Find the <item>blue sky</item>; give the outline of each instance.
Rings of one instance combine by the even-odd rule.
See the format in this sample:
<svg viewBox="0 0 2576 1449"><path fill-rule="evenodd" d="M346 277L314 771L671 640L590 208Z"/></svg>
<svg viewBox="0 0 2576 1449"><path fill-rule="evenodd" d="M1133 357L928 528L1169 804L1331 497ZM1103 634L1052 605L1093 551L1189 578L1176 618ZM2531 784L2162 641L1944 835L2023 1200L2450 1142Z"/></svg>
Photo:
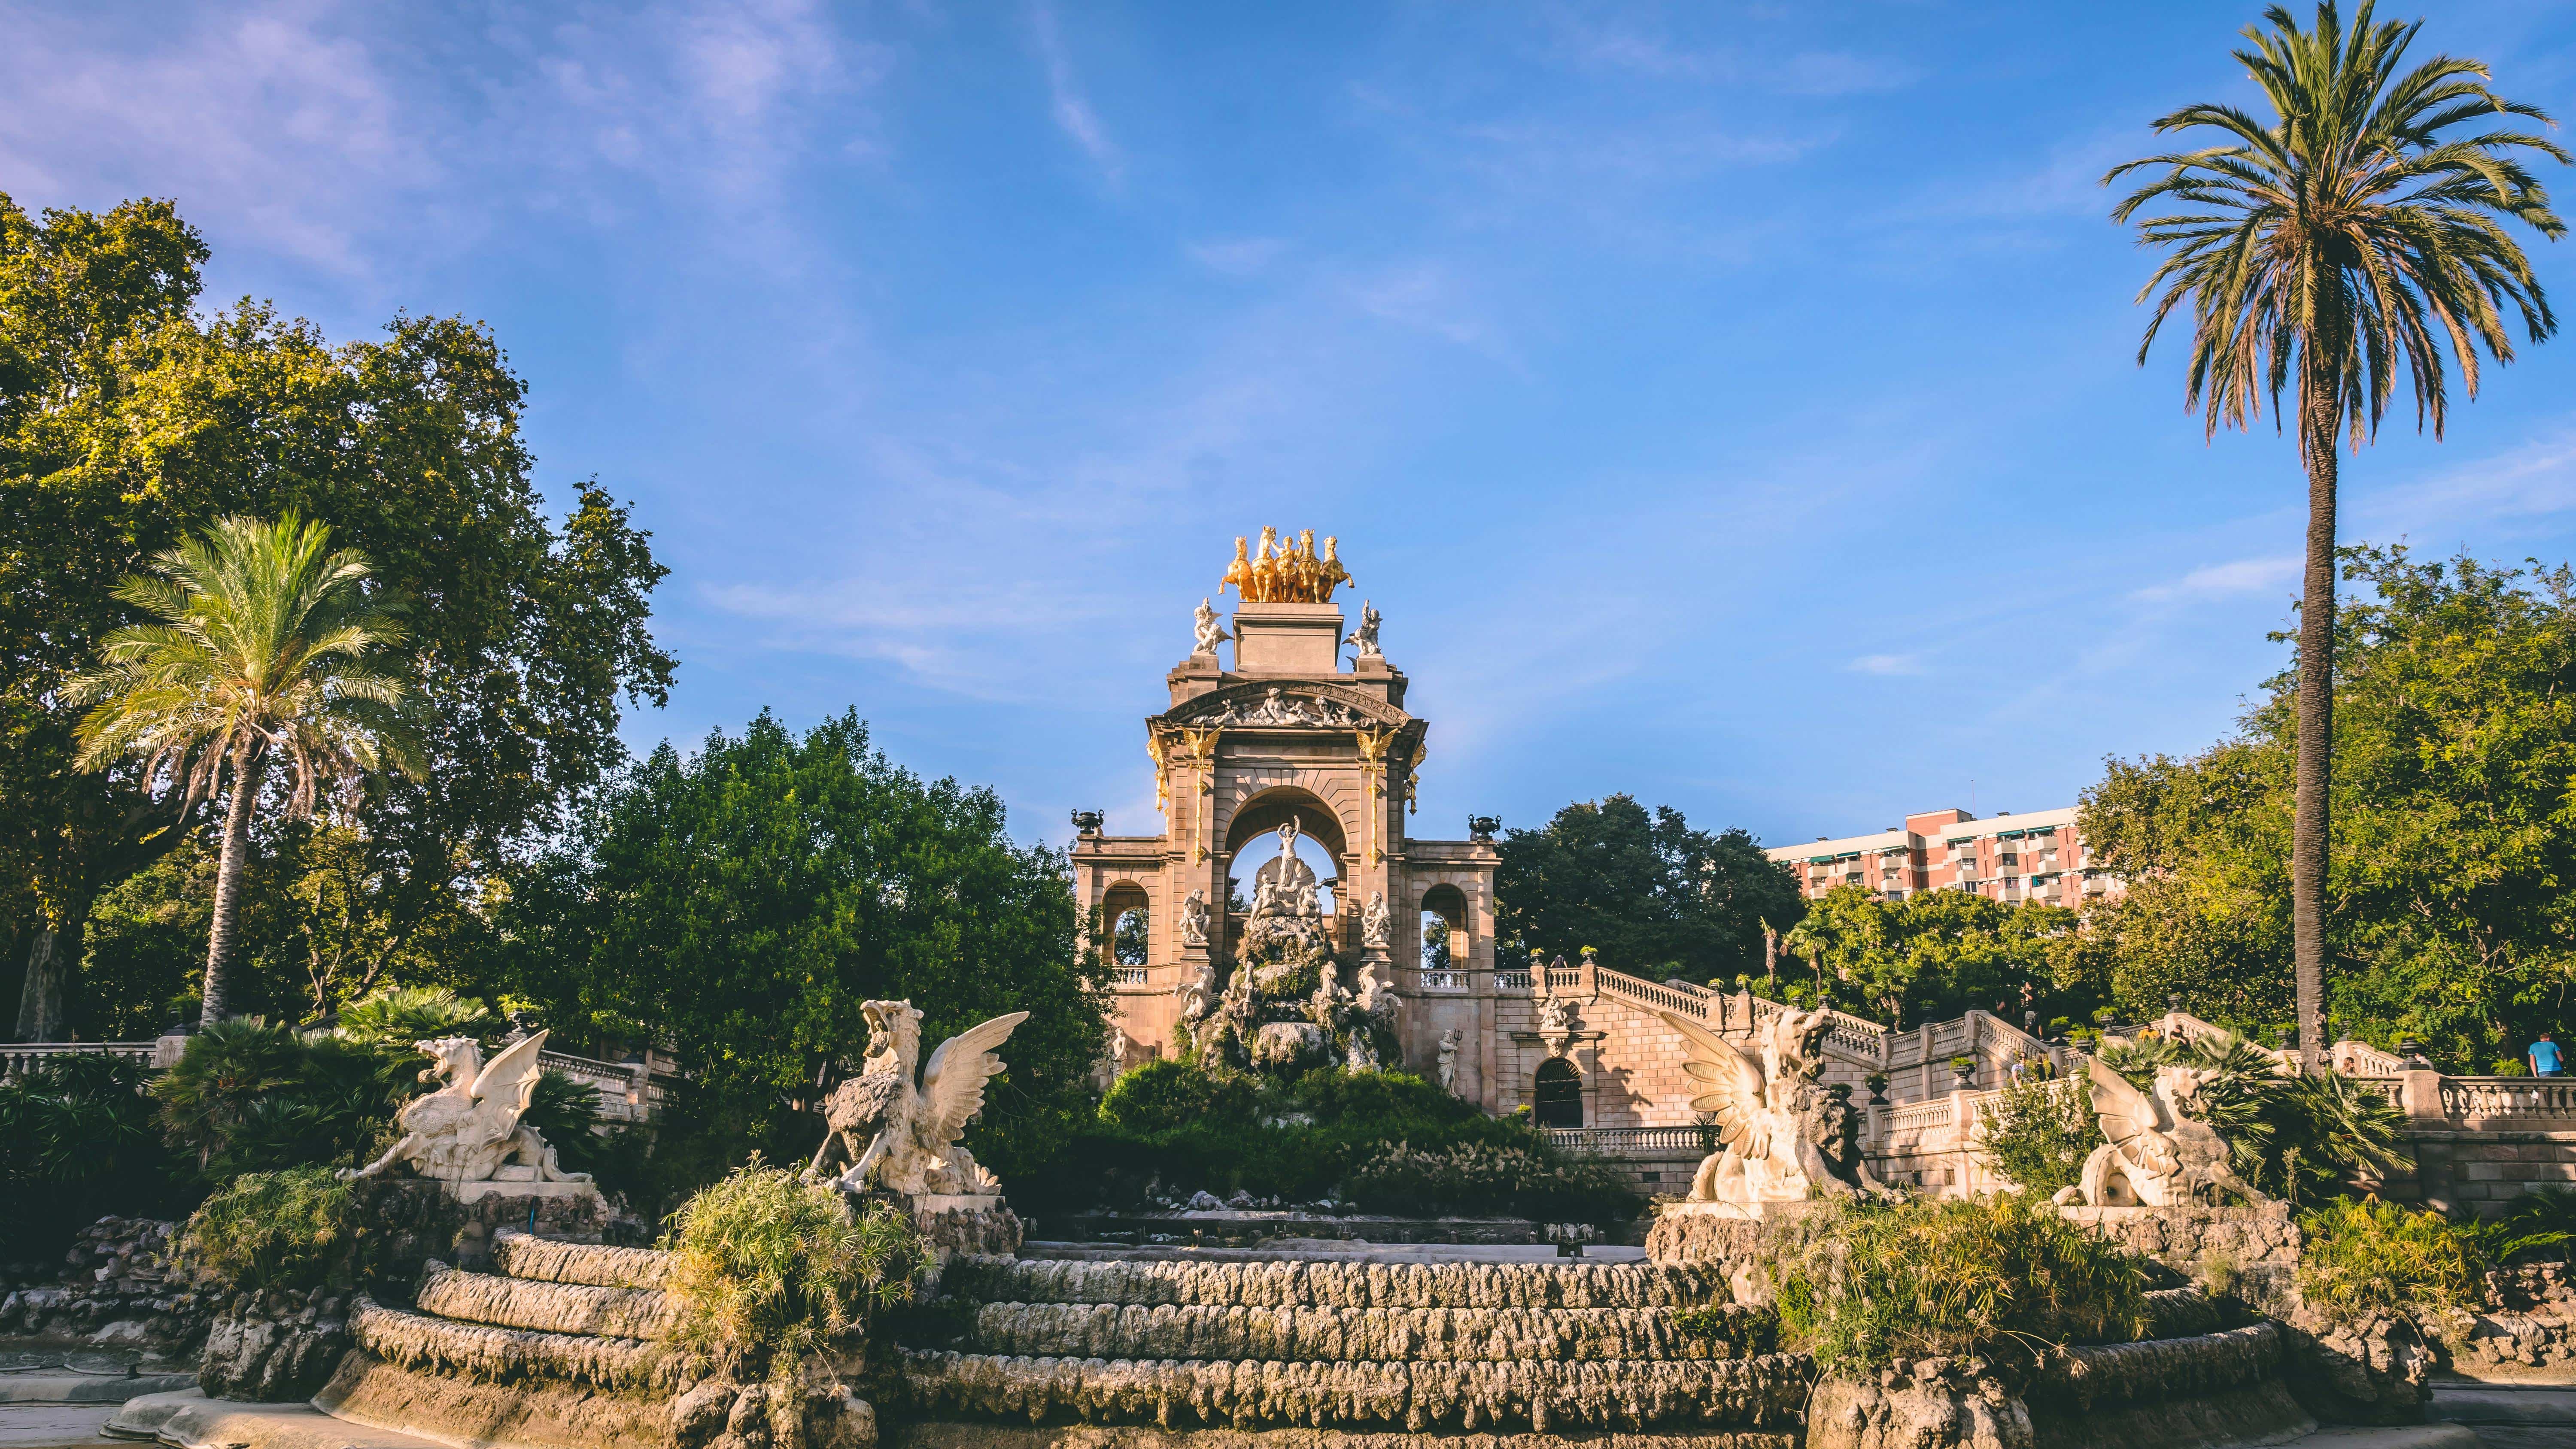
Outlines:
<svg viewBox="0 0 2576 1449"><path fill-rule="evenodd" d="M904 764L998 787L1025 839L1063 839L1070 806L1105 806L1118 830L1156 829L1140 729L1238 535L1269 524L1335 533L1432 730L1417 834L1455 837L1471 809L1534 825L1564 802L1620 790L1780 842L1881 828L1909 808L2036 809L2070 802L2109 753L2194 750L2220 734L2279 659L2303 508L2292 448L2269 432L2202 441L2171 354L2134 366L2145 258L2105 219L2104 168L2154 146L2146 121L2180 102L2249 94L2226 54L2252 3L2073 6L1071 5L267 6L0 5L0 187L32 207L172 195L214 246L210 300L256 293L354 338L401 309L488 319L533 387L530 435L555 496L592 473L634 505L668 565L657 625L683 665L670 707L630 721L639 748L774 709L797 725L854 705ZM2435 446L2401 426L2347 468L2346 537L2503 558L2576 556L2576 337L2525 352ZM2576 114L2576 6L2457 2L2435 12L2424 45L2489 59L2506 94ZM2576 244L2538 247L2543 278L2576 307Z"/></svg>

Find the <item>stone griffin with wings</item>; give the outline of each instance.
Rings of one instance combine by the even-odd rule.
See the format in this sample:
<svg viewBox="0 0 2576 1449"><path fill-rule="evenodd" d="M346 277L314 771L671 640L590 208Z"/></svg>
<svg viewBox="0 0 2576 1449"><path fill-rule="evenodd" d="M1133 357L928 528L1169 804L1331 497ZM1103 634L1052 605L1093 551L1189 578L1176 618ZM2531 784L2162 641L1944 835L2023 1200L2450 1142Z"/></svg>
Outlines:
<svg viewBox="0 0 2576 1449"><path fill-rule="evenodd" d="M460 1037L414 1042L415 1048L433 1058L433 1065L419 1074L421 1081L445 1084L401 1107L395 1120L405 1135L377 1160L360 1169L340 1172L343 1180L377 1176L397 1161L406 1162L422 1177L461 1183L508 1180L588 1183L589 1175L560 1171L554 1150L535 1129L519 1120L530 1104L541 1071L540 1054L548 1033L540 1030L508 1046L486 1065L475 1039Z"/></svg>
<svg viewBox="0 0 2576 1449"><path fill-rule="evenodd" d="M2061 1189L2055 1201L2095 1206L2163 1206L2233 1193L2249 1201L2263 1197L2233 1171L2228 1145L2217 1132L2189 1114L2209 1073L2190 1067L2167 1065L2157 1068L2152 1093L2140 1089L2096 1057L2088 1062L2088 1091L2106 1141L2085 1160L2080 1188Z"/></svg>
<svg viewBox="0 0 2576 1449"><path fill-rule="evenodd" d="M1815 1189L1834 1195L1877 1191L1849 1131L1851 1108L1817 1083L1822 1071L1821 1040L1831 1021L1825 1013L1785 1009L1758 1033L1759 1058L1695 1021L1668 1010L1657 1014L1682 1037L1691 1052L1684 1067L1702 1090L1689 1106L1713 1117L1720 1149L1703 1160L1694 1178L1690 1201L1718 1204L1724 1216L1762 1217L1767 1205L1805 1201Z"/></svg>
<svg viewBox="0 0 2576 1449"><path fill-rule="evenodd" d="M1005 1066L995 1051L1029 1014L1019 1011L985 1021L938 1046L916 1080L922 1013L906 1001L869 1001L861 1005L871 1033L861 1073L838 1086L822 1104L829 1130L805 1175L820 1178L839 1160L851 1163L833 1182L846 1193L877 1189L907 1196L995 1194L1000 1187L958 1141L983 1104L986 1083Z"/></svg>

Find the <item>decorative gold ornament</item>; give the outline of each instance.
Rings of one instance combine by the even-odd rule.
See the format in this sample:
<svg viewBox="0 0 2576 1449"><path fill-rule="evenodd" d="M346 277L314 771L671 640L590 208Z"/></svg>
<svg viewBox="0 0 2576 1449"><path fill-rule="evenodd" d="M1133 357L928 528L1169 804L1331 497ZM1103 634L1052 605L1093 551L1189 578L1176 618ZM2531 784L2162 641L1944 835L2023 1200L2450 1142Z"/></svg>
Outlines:
<svg viewBox="0 0 2576 1449"><path fill-rule="evenodd" d="M1162 731L1149 728L1147 751L1154 768L1157 811L1167 815L1168 775L1165 750L1166 738Z"/></svg>
<svg viewBox="0 0 2576 1449"><path fill-rule="evenodd" d="M1195 730L1184 727L1179 732L1184 750L1198 770L1200 795L1214 794L1214 761L1221 730L1217 728Z"/></svg>
<svg viewBox="0 0 2576 1449"><path fill-rule="evenodd" d="M1247 537L1238 536L1236 554L1220 582L1218 593L1231 585L1245 603L1328 603L1339 587L1354 580L1337 556L1337 536L1326 536L1319 555L1311 529L1301 531L1293 541L1281 541L1278 528L1265 526L1256 548Z"/></svg>

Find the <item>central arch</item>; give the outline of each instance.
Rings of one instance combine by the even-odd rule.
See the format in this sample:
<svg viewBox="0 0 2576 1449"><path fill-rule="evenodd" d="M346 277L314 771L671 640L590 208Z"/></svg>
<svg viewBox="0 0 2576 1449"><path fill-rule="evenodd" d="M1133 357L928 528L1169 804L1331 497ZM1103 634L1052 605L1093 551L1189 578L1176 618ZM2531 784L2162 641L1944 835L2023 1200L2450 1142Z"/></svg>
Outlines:
<svg viewBox="0 0 2576 1449"><path fill-rule="evenodd" d="M1317 794L1300 786L1279 785L1255 793L1236 808L1228 824L1225 849L1229 859L1239 853L1247 844L1294 818L1302 832L1312 837L1338 860L1348 858L1347 834L1337 812Z"/></svg>

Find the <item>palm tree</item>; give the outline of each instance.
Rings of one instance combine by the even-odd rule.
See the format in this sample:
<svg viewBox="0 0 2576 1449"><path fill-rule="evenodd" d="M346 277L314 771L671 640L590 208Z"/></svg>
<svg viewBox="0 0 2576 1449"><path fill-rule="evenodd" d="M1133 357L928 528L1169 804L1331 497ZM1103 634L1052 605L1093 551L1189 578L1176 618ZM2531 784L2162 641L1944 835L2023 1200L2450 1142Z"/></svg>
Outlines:
<svg viewBox="0 0 2576 1449"><path fill-rule="evenodd" d="M275 523L231 517L156 557L154 576L128 576L116 595L157 619L115 630L101 643L103 667L68 682L67 701L91 706L77 729L80 768L97 770L128 756L142 760L146 789L183 789L185 812L229 786L202 998L205 1022L224 1019L223 975L234 946L249 821L274 761L286 770L288 818L309 818L323 786L352 790L363 775L389 766L417 779L423 772L420 736L399 711L408 693L402 682L375 669L364 656L404 638L392 615L399 602L367 587L372 565L356 550L329 550L329 528L288 515Z"/></svg>
<svg viewBox="0 0 2576 1449"><path fill-rule="evenodd" d="M2480 380L2479 346L2500 363L2515 356L2501 309L2511 307L2533 343L2552 335L2556 323L2522 249L2500 223L2518 220L2552 241L2566 230L2518 153L2568 161L2568 154L2542 137L2493 124L2506 115L2549 121L2539 109L2494 95L2483 63L2441 54L2401 73L2401 61L2421 25L2376 24L2365 0L2348 34L2330 0L2307 32L2278 4L2235 55L2263 92L2274 121L2226 104L2191 104L2156 120L2157 131L2215 130L2216 145L2127 162L2103 178L2161 171L2116 206L2114 220L2137 223L2141 244L2168 252L2138 299L2161 292L2138 355L2142 366L2162 324L2188 298L2194 320L2185 409L2204 414L2207 434L2259 420L2267 397L2280 428L2283 389L2297 382L2296 440L2308 475L2309 505L2298 643L2292 885L2299 1033L2312 1061L2324 1059L2324 890L2329 831L2338 441L2372 439L2402 370L2422 426L2441 438L2447 413L2445 347L2472 398ZM2444 134L2473 121L2489 128L2458 137Z"/></svg>

